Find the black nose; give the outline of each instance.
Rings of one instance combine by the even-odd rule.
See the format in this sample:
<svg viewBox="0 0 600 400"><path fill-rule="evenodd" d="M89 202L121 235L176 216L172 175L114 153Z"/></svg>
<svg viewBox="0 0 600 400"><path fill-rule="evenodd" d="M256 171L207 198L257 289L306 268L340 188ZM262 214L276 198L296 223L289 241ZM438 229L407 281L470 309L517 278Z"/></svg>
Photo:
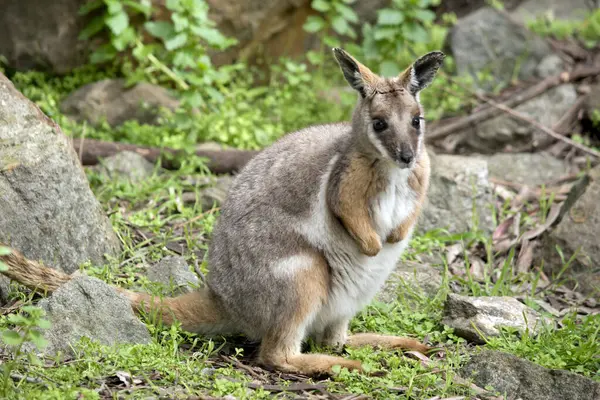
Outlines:
<svg viewBox="0 0 600 400"><path fill-rule="evenodd" d="M399 156L401 162L408 164L413 160L414 156L413 152L411 150L408 150L400 152L400 158Z"/></svg>

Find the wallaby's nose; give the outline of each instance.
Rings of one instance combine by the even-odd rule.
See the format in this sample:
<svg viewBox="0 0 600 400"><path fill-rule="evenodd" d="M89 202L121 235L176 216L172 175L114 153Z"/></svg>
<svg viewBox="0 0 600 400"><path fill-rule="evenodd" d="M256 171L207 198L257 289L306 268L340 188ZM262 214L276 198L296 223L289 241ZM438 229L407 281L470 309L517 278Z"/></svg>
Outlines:
<svg viewBox="0 0 600 400"><path fill-rule="evenodd" d="M413 160L414 156L412 150L408 149L403 149L400 154L400 161L402 161L404 163L408 164Z"/></svg>

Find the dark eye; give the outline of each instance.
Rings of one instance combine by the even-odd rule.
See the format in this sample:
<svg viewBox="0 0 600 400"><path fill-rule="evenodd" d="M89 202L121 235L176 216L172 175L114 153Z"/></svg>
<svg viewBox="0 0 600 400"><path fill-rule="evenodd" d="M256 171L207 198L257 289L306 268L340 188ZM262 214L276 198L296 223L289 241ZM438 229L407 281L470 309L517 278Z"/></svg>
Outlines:
<svg viewBox="0 0 600 400"><path fill-rule="evenodd" d="M411 122L413 127L417 129L420 127L420 122L421 118L419 117L413 117L412 121Z"/></svg>
<svg viewBox="0 0 600 400"><path fill-rule="evenodd" d="M376 132L381 132L385 130L388 126L385 120L379 119L375 119L373 122L373 128L375 131Z"/></svg>

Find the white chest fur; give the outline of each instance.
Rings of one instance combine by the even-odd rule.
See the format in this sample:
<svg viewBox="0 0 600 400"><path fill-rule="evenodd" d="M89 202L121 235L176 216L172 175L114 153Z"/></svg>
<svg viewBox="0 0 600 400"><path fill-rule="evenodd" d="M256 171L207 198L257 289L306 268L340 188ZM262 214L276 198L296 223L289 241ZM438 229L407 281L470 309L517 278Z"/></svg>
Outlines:
<svg viewBox="0 0 600 400"><path fill-rule="evenodd" d="M331 282L328 300L315 317L307 333L323 332L326 327L351 318L372 300L396 265L411 236L395 244L385 243L387 236L409 216L415 205L415 196L408 184L409 170L394 169L391 174L388 187L372 200L369 208L374 227L382 239L383 247L376 256L370 257L361 253L356 243L345 233L340 234L339 227L332 219L325 197L327 179L324 180L319 199L314 208L310 219L300 224L300 232L315 246L322 249L331 269Z"/></svg>

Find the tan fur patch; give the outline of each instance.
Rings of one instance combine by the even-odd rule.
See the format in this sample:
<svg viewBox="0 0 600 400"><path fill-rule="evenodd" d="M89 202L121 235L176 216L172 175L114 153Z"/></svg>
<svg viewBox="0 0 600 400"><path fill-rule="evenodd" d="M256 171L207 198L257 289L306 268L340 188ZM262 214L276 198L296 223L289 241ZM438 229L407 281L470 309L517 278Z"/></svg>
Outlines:
<svg viewBox="0 0 600 400"><path fill-rule="evenodd" d="M370 256L374 256L380 251L382 246L381 239L374 229L369 213L369 204L371 199L385 187L386 182L381 178L377 176L372 166L372 162L365 157L355 153L351 158L350 163L343 175L340 182L339 203L339 216L347 230L357 243L362 253Z"/></svg>
<svg viewBox="0 0 600 400"><path fill-rule="evenodd" d="M389 243L396 243L406 238L411 229L417 221L426 198L429 183L430 167L430 158L425 148L423 148L420 157L408 178L408 183L411 189L415 192L417 200L413 212L395 229L391 233L386 240Z"/></svg>
<svg viewBox="0 0 600 400"><path fill-rule="evenodd" d="M184 330L191 332L197 332L202 331L201 327L225 323L225 314L216 303L213 299L209 289L199 289L199 290L176 297L172 298L162 298L143 293L137 293L121 290L129 299L135 311L139 313L144 312L150 315L155 314L163 324L170 325L177 321L181 323Z"/></svg>
<svg viewBox="0 0 600 400"><path fill-rule="evenodd" d="M358 333L350 336L346 343L349 346L354 347L369 346L378 347L384 349L400 349L412 351L418 351L425 354L431 350L430 347L421 343L416 340L408 338L385 335L370 333Z"/></svg>

